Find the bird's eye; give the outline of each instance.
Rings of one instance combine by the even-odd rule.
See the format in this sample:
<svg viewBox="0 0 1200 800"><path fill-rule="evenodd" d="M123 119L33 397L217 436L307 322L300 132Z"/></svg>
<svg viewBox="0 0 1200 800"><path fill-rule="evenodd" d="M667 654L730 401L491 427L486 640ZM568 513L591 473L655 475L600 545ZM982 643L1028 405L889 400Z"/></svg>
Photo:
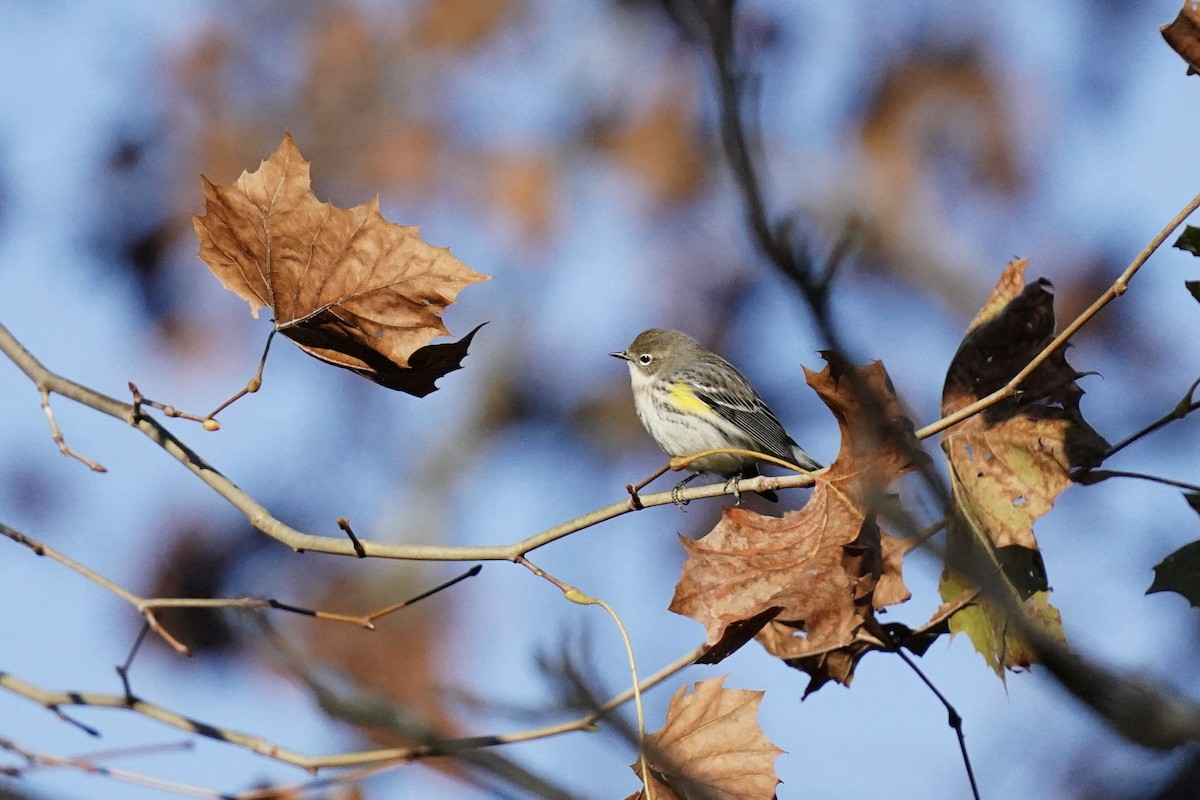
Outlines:
<svg viewBox="0 0 1200 800"><path fill-rule="evenodd" d="M638 357L638 360L641 364L646 365L650 364L654 358L650 354L644 353Z"/></svg>

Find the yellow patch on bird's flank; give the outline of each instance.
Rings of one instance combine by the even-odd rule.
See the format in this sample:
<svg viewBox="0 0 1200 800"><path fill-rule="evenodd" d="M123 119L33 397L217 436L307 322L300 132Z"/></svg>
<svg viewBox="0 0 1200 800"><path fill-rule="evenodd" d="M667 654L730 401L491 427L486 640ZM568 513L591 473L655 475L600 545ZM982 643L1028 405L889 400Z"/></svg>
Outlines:
<svg viewBox="0 0 1200 800"><path fill-rule="evenodd" d="M688 384L681 382L676 382L671 386L670 394L672 401L678 410L695 414L705 415L711 412L710 406L695 395L694 391Z"/></svg>

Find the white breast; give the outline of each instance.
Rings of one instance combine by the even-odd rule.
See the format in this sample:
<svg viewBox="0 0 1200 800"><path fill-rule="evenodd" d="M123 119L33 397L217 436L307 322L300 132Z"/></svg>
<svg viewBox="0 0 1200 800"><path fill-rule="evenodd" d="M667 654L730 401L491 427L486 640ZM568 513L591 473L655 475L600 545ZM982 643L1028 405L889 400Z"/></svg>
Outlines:
<svg viewBox="0 0 1200 800"><path fill-rule="evenodd" d="M712 420L720 429L711 424L704 424L685 416L656 412L649 393L641 391L655 380L630 363L630 370L637 414L643 425L663 450L672 456L681 456L729 446L734 441L738 447L753 449L751 441L732 425L718 418ZM694 470L730 476L742 470L752 460L729 453L706 458L693 464Z"/></svg>

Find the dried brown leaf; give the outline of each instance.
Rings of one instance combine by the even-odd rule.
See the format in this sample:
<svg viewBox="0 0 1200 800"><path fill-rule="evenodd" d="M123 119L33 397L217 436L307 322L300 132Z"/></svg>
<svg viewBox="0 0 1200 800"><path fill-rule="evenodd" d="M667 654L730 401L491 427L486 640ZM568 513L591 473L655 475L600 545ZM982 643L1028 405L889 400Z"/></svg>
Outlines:
<svg viewBox="0 0 1200 800"><path fill-rule="evenodd" d="M747 621L757 618L766 622L758 638L768 651L815 675L801 659L852 645L857 631L875 611L909 598L901 576L902 542L879 530L874 517L888 500L882 489L910 468L914 458L924 458L880 362L857 368L828 353L829 365L820 373L807 372L808 381L837 417L842 433L842 449L803 509L772 518L741 508L726 509L716 528L699 541L682 540L688 556L670 608L706 625L709 644L720 653L729 650L730 638L743 639ZM837 678L848 682L849 672Z"/></svg>
<svg viewBox="0 0 1200 800"><path fill-rule="evenodd" d="M697 123L697 103L686 93L667 93L639 116L627 123L603 142L617 163L638 180L658 204L680 203L689 199L701 188L706 177L705 168L710 160L705 152Z"/></svg>
<svg viewBox="0 0 1200 800"><path fill-rule="evenodd" d="M1075 380L1082 375L1070 367L1061 349L1030 376L1017 395L948 430L941 438L956 482L973 499L996 546L1016 545L1036 549L1031 523L1051 508L1054 500L1070 483L1069 470L1096 464L1108 445L1083 419L1078 405L1083 392ZM1051 286L1044 278L1026 286L1024 276L1027 260L1012 261L969 329L950 366L943 393L942 412L945 416L1001 388L1054 338L1055 324Z"/></svg>
<svg viewBox="0 0 1200 800"><path fill-rule="evenodd" d="M310 167L288 134L277 151L254 172L244 172L234 185L216 185L205 179L206 214L192 218L200 244L200 256L226 288L247 301L255 317L262 306L271 308L276 329L311 355L392 388L420 395L433 390L433 381L458 365L471 335L441 351L419 355L432 338L449 334L440 317L463 287L487 278L469 269L445 248L433 247L420 239L417 228L397 225L381 217L378 200L346 210L317 200L310 187Z"/></svg>
<svg viewBox="0 0 1200 800"><path fill-rule="evenodd" d="M774 770L774 761L783 751L770 742L758 726L757 714L764 692L723 688L724 676L697 682L689 695L685 685L671 699L663 729L646 735L645 742L654 798L721 800L769 800L774 797L779 780ZM631 766L640 775L640 761ZM645 789L633 797L646 797Z"/></svg>
<svg viewBox="0 0 1200 800"><path fill-rule="evenodd" d="M1189 65L1188 74L1200 73L1200 3L1195 0L1187 0L1183 5L1176 19L1170 23L1161 27L1161 32L1168 45L1178 53Z"/></svg>
<svg viewBox="0 0 1200 800"><path fill-rule="evenodd" d="M649 792L644 788L628 796L625 800L682 800L679 796L671 790L668 786L658 779L654 773L649 774ZM634 768L636 772L640 769L639 765L635 764Z"/></svg>
<svg viewBox="0 0 1200 800"><path fill-rule="evenodd" d="M1020 600L1035 604L1040 618L1051 624L1051 633L1061 637L1061 624L1045 597L1047 586L1033 531L1033 522L1049 510L1060 493L1071 483L1070 469L1097 464L1108 444L1083 418L1078 405L1083 392L1075 381L1079 376L1060 349L1031 375L1017 394L943 433L942 446L949 460L955 506L948 512L949 563L958 563L974 547L1000 566ZM971 326L949 369L943 394L942 412L947 415L1003 387L1051 341L1056 327L1050 285L1044 279L1025 285L1026 260L1011 262ZM1004 667L1027 666L1027 656L1011 634L1009 622L994 604L981 600L952 616L950 630L967 632L987 661L1002 675ZM941 595L948 600L970 588L970 582L948 571L942 580Z"/></svg>
<svg viewBox="0 0 1200 800"><path fill-rule="evenodd" d="M990 201L1018 198L1031 183L1021 160L1022 149L1011 100L1003 79L976 48L949 49L926 44L878 75L873 96L865 98L859 134L864 163L860 174L848 173L839 182L832 202L825 202L823 215L841 212L835 229L854 226L856 241L869 252L869 262L944 298L953 308L970 311L976 299L965 262L973 259L972 251L953 234L957 227L950 210L958 203L970 203L954 180L946 182L946 164L952 162L955 173L970 174L969 185Z"/></svg>
<svg viewBox="0 0 1200 800"><path fill-rule="evenodd" d="M415 25L414 38L416 44L424 44L456 50L463 50L476 45L494 34L501 25L520 11L521 4L512 0L435 0L424 5Z"/></svg>
<svg viewBox="0 0 1200 800"><path fill-rule="evenodd" d="M522 238L530 241L543 239L553 228L562 206L555 195L560 165L544 151L533 154L505 151L489 153L484 160L483 171L486 179L475 184L480 194L479 201L489 206L495 214L504 216L514 224Z"/></svg>
<svg viewBox="0 0 1200 800"><path fill-rule="evenodd" d="M343 675L360 690L381 698L380 708L390 704L412 715L412 721L421 720L427 728L443 736L459 735L463 730L446 701L439 681L445 678L449 667L438 658L439 631L449 624L449 607L441 602L429 604L417 603L375 622L376 629L366 636L359 626L343 624L303 625L297 630L311 659ZM337 613L361 614L390 605L429 586L428 576L416 565L408 565L385 578L337 578L308 588L317 592L311 601L316 608ZM397 747L415 744L419 730L413 725L411 735L404 735L404 726L391 725L382 718L378 725L362 724L361 728L377 746ZM454 760L447 760L444 766L454 771Z"/></svg>
<svg viewBox="0 0 1200 800"><path fill-rule="evenodd" d="M244 541L248 533L241 527L214 533L211 523L191 518L179 518L166 521L159 528L168 537L155 552L162 554L153 575L149 596L161 598L181 597L206 599L219 598L238 562L232 553L245 552L250 546ZM218 609L165 606L154 611L159 624L194 653L234 653L243 643L236 628L230 626L227 616ZM159 637L152 637L151 642L159 642ZM138 624L145 621L138 614Z"/></svg>
<svg viewBox="0 0 1200 800"><path fill-rule="evenodd" d="M696 660L696 664L715 664L725 659L759 634L767 624L776 618L783 609L779 606L773 606L760 613L747 619L734 621L725 628L720 640L708 647Z"/></svg>
<svg viewBox="0 0 1200 800"><path fill-rule="evenodd" d="M726 509L716 527L699 541L681 539L688 555L670 607L672 611L695 618L706 626L710 646L722 640L730 626L777 606L783 609L778 616L785 620L803 620L808 639L820 646L830 642L848 643L859 620L855 618L852 579L842 567L843 548L852 539L843 532L862 520L856 509L839 502L826 491L821 498L814 497L802 510L788 513L781 518L762 515L745 508Z"/></svg>

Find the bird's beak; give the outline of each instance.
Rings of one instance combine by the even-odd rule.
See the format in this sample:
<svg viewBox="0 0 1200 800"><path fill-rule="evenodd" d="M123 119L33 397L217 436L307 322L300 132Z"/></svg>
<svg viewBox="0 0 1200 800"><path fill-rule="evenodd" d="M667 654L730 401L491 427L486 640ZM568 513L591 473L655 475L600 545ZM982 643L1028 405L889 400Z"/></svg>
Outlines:
<svg viewBox="0 0 1200 800"><path fill-rule="evenodd" d="M608 355L613 357L628 361L630 360L628 355L624 352L613 352Z"/></svg>

